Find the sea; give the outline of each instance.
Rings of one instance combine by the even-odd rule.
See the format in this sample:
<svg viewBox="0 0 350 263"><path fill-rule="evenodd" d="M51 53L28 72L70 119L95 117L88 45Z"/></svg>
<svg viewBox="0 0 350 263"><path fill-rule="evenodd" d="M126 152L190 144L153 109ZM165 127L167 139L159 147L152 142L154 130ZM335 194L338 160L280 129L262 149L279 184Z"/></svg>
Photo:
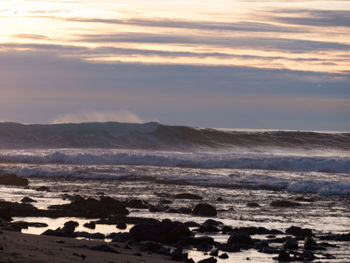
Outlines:
<svg viewBox="0 0 350 263"><path fill-rule="evenodd" d="M327 132L311 131L276 130L207 129L181 126L171 126L153 122L143 124L109 123L96 123L35 125L26 125L15 123L0 123L0 174L12 173L29 179L30 185L26 189L15 187L0 187L1 198L10 201L18 201L26 195L38 201L34 205L40 208L46 208L50 205L68 203L61 197L68 193L98 198L101 194L123 200L134 198L142 199L152 204L158 204L163 197L179 193L193 193L202 196L206 202L216 207L218 214L215 219L233 227L252 226L261 226L271 229L284 230L293 225L310 228L319 235L330 233L341 234L350 232L350 132L331 131ZM191 221L202 223L209 218L165 212L154 213L141 209L131 209L129 215L162 219L167 218L184 222ZM325 258L324 252L316 253L317 262L350 262L350 242L333 242L336 246L326 251L335 258ZM237 253L230 253L230 258L236 262L274 262L273 255L260 253L254 250L250 250ZM45 222L50 225L45 229L32 227L24 232L39 234L47 229L62 226L69 218L50 219L46 218L26 218L27 221ZM301 206L296 208L275 208L269 204L274 200L299 200ZM172 207L192 207L199 201L193 200L173 200ZM119 232L112 226L100 226L94 231L104 233ZM208 257L197 251L189 251L189 255L196 260ZM221 234L211 234L218 242L226 242L228 235ZM39 186L47 186L51 191L36 191ZM257 207L248 206L247 203L257 203ZM79 217L81 223L88 221ZM227 262L220 258L218 262Z"/></svg>

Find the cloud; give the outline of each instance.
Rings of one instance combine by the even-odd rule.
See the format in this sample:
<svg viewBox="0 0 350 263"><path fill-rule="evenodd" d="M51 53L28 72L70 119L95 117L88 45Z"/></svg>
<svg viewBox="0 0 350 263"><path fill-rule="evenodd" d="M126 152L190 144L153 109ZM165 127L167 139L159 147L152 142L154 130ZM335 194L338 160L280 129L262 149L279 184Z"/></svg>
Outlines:
<svg viewBox="0 0 350 263"><path fill-rule="evenodd" d="M111 121L129 123L141 123L143 122L141 118L135 114L129 111L124 110L112 111L95 111L83 110L78 112L74 113L63 114L58 116L54 119L52 123L71 123L94 122L107 122Z"/></svg>
<svg viewBox="0 0 350 263"><path fill-rule="evenodd" d="M350 27L350 11L338 10L324 10L302 9L279 9L272 12L270 19L276 21L281 22L293 25L305 25L309 26L330 27Z"/></svg>
<svg viewBox="0 0 350 263"><path fill-rule="evenodd" d="M156 44L166 44L189 45L199 45L234 48L250 49L269 50L293 52L298 53L314 51L335 50L350 50L350 45L342 43L326 41L316 41L299 39L285 38L261 37L260 36L254 37L239 37L225 36L207 37L202 35L174 34L163 34L129 32L127 33L105 34L89 34L81 35L78 41L97 43L136 43L141 44L145 43Z"/></svg>
<svg viewBox="0 0 350 263"><path fill-rule="evenodd" d="M49 40L50 38L48 36L36 34L27 34L23 33L21 34L17 34L13 35L13 37L18 38L28 39L41 40Z"/></svg>
<svg viewBox="0 0 350 263"><path fill-rule="evenodd" d="M205 30L214 31L224 31L247 32L280 32L278 33L286 32L290 33L301 32L307 32L307 30L302 28L294 27L289 27L267 23L259 22L244 21L238 22L221 22L199 21L169 19L151 18L153 19L112 19L94 18L72 17L68 18L54 17L57 19L73 22L94 23L116 24L121 25L130 25L146 27L162 27L166 28L187 29Z"/></svg>

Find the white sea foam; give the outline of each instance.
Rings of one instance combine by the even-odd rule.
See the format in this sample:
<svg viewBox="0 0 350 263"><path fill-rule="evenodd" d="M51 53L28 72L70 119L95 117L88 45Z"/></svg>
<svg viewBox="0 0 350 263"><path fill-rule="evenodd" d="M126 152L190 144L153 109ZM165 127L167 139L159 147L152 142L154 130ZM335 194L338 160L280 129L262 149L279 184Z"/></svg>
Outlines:
<svg viewBox="0 0 350 263"><path fill-rule="evenodd" d="M72 149L54 150L27 150L20 152L13 150L0 153L0 162L30 163L37 164L69 164L92 165L146 165L172 167L220 168L241 169L250 169L273 170L315 172L350 173L350 157L324 156L306 155L302 156L281 154L253 153L223 152L169 152L142 150L120 150L90 149L92 150Z"/></svg>

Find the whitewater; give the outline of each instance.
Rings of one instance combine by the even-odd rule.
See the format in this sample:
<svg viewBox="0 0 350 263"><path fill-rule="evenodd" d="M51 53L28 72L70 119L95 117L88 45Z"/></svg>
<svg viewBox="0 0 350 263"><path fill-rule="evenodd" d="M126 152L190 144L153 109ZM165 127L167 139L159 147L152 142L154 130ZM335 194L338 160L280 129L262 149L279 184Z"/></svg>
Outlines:
<svg viewBox="0 0 350 263"><path fill-rule="evenodd" d="M169 126L153 122L144 124L98 123L45 125L25 125L14 123L0 123L0 173L13 173L26 177L70 178L110 180L140 180L231 188L270 189L300 193L311 193L323 195L350 195L350 133L340 132L238 130L203 129L181 126Z"/></svg>

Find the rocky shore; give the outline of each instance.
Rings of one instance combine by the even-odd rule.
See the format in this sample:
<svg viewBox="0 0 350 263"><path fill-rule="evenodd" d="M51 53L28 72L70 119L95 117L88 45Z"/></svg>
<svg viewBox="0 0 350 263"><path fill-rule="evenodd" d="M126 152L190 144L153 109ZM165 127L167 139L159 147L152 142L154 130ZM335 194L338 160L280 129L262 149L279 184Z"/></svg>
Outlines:
<svg viewBox="0 0 350 263"><path fill-rule="evenodd" d="M0 262L46 262L51 257L55 258L56 262L138 262L140 257L146 262L166 262L170 261L195 262L189 255L189 251L196 251L204 256L197 262L208 263L229 259L233 253L237 253L247 250L254 250L261 253L272 255L276 261L287 262L315 262L336 258L327 250L341 245L345 242L350 242L350 234L315 233L313 229L292 225L286 229L268 229L264 227L234 227L225 224L216 218L218 211L213 205L205 202L201 196L189 193L178 193L174 194L160 193L153 193L162 199L158 204L153 204L141 199L118 200L101 194L100 198L85 197L75 194L66 193L62 198L70 203L49 206L48 209L40 209L34 206L35 200L24 196L20 203L0 200ZM31 227L47 227L40 221L41 217L59 218L70 217L92 219L83 226L86 230L95 228L97 224L114 225L116 231L107 235L76 230L79 225L78 221L67 221L61 228L44 230L40 236L20 234L21 230ZM170 213L187 214L197 217L211 217L200 224L192 221L181 222L168 219L158 220L154 218L137 217L129 215L129 209L147 210L151 213L165 212ZM281 209L293 209L300 206L297 200L272 200L269 206ZM26 188L25 179L8 174L5 179L6 185L17 185ZM195 204L191 209L187 207L171 207L174 199L192 200ZM37 217L39 222L14 221L13 217ZM223 242L216 241L212 236L219 233L227 235L227 240ZM248 203L247 206L258 207L258 203ZM127 225L131 226L129 231L117 231L126 229ZM37 191L49 191L49 189L37 189ZM304 198L301 202L313 202ZM3 178L0 177L0 185Z"/></svg>

